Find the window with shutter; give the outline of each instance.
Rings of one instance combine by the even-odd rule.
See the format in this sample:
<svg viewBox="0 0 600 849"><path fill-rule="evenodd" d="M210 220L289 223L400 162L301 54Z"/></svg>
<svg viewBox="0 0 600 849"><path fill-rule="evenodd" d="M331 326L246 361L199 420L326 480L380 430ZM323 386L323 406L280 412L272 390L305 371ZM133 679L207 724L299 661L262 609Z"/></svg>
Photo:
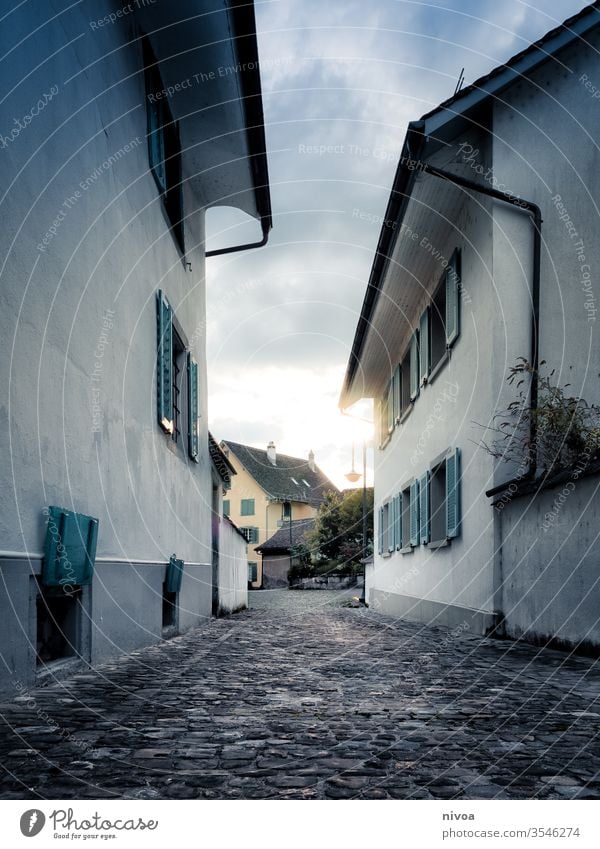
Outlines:
<svg viewBox="0 0 600 849"><path fill-rule="evenodd" d="M419 372L421 385L425 384L430 373L430 331L429 308L426 308L421 316L419 334Z"/></svg>
<svg viewBox="0 0 600 849"><path fill-rule="evenodd" d="M199 463L199 433L198 410L198 367L196 362L188 352L188 362L187 366L188 382L188 451L190 458Z"/></svg>
<svg viewBox="0 0 600 849"><path fill-rule="evenodd" d="M411 338L410 351L410 399L415 400L419 393L419 348L418 333L416 330Z"/></svg>
<svg viewBox="0 0 600 849"><path fill-rule="evenodd" d="M420 530L419 523L419 481L415 480L410 487L410 546L419 546L419 534Z"/></svg>
<svg viewBox="0 0 600 849"><path fill-rule="evenodd" d="M397 423L401 417L402 411L402 375L401 366L399 363L394 371L393 384L393 410L394 422Z"/></svg>
<svg viewBox="0 0 600 849"><path fill-rule="evenodd" d="M410 487L403 490L400 496L401 515L400 528L400 544L402 548L410 546L411 532Z"/></svg>
<svg viewBox="0 0 600 849"><path fill-rule="evenodd" d="M402 494L400 493L395 498L395 520L394 543L396 551L402 549Z"/></svg>
<svg viewBox="0 0 600 849"><path fill-rule="evenodd" d="M223 502L223 514L226 518L230 516L230 502L228 499L224 499Z"/></svg>
<svg viewBox="0 0 600 849"><path fill-rule="evenodd" d="M378 552L380 555L383 553L384 539L384 530L383 526L384 514L383 507L380 507L378 514Z"/></svg>
<svg viewBox="0 0 600 849"><path fill-rule="evenodd" d="M392 433L395 425L394 408L394 382L392 379L388 385L386 405L387 413L387 431L388 435Z"/></svg>
<svg viewBox="0 0 600 849"><path fill-rule="evenodd" d="M241 515L246 516L255 515L255 499L241 499Z"/></svg>
<svg viewBox="0 0 600 849"><path fill-rule="evenodd" d="M172 434L174 429L173 416L172 386L173 380L173 346L172 309L163 293L160 289L157 294L157 325L158 347L157 358L157 408L158 422L165 432Z"/></svg>
<svg viewBox="0 0 600 849"><path fill-rule="evenodd" d="M426 545L430 540L430 475L428 470L420 479L419 486L419 498L420 502L419 506L420 542Z"/></svg>
<svg viewBox="0 0 600 849"><path fill-rule="evenodd" d="M446 292L445 297L445 309L446 343L448 346L452 345L457 338L460 332L460 263L461 255L458 249L454 251L446 271L445 288Z"/></svg>
<svg viewBox="0 0 600 849"><path fill-rule="evenodd" d="M460 449L457 448L446 460L446 534L449 539L456 537L460 534L461 514L461 492Z"/></svg>

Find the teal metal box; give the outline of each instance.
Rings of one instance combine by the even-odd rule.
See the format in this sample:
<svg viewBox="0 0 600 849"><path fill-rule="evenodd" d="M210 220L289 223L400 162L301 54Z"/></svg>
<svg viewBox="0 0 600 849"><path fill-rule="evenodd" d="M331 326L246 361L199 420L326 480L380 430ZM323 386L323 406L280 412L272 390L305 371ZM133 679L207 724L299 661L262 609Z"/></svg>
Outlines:
<svg viewBox="0 0 600 849"><path fill-rule="evenodd" d="M42 583L46 586L54 586L71 587L87 585L92 582L95 560L99 520L95 518L50 505L47 511L48 519L42 571Z"/></svg>

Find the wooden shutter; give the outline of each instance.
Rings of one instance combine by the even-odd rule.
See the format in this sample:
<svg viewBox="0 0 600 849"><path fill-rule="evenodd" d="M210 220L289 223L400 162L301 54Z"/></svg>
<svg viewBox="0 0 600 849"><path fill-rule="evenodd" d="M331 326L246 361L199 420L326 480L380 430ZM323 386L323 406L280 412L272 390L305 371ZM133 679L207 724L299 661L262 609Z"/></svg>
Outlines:
<svg viewBox="0 0 600 849"><path fill-rule="evenodd" d="M187 370L188 382L188 450L190 458L199 463L198 391L198 364L188 352Z"/></svg>
<svg viewBox="0 0 600 849"><path fill-rule="evenodd" d="M420 507L419 511L420 517L420 542L423 544L430 542L430 473L428 470L420 479L419 489Z"/></svg>
<svg viewBox="0 0 600 849"><path fill-rule="evenodd" d="M420 379L421 385L425 383L430 373L430 333L429 308L426 308L422 314L420 319L419 342L419 367Z"/></svg>
<svg viewBox="0 0 600 849"><path fill-rule="evenodd" d="M172 348L173 342L172 319L172 309L163 293L160 289L157 294L157 328L158 332L157 375L157 415L160 426L168 433L173 433L172 380L173 382L172 367Z"/></svg>
<svg viewBox="0 0 600 849"><path fill-rule="evenodd" d="M419 393L419 348L417 332L416 330L411 338L410 349L410 396L411 400L415 400Z"/></svg>
<svg viewBox="0 0 600 849"><path fill-rule="evenodd" d="M410 487L410 545L416 547L419 543L419 481L415 480Z"/></svg>
<svg viewBox="0 0 600 849"><path fill-rule="evenodd" d="M457 448L446 460L446 533L448 538L452 538L456 537L460 534L461 514L461 491L460 449Z"/></svg>
<svg viewBox="0 0 600 849"><path fill-rule="evenodd" d="M460 252L457 248L453 254L449 265L446 271L446 303L445 314L446 334L446 342L448 346L452 345L460 333Z"/></svg>

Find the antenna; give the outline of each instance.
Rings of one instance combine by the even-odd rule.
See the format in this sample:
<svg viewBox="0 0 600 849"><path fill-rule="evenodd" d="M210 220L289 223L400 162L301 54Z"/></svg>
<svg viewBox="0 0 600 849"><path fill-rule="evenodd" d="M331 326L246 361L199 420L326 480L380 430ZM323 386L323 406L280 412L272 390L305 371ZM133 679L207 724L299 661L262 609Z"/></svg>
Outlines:
<svg viewBox="0 0 600 849"><path fill-rule="evenodd" d="M464 80L464 67L461 69L454 93L454 97L459 92L462 87Z"/></svg>

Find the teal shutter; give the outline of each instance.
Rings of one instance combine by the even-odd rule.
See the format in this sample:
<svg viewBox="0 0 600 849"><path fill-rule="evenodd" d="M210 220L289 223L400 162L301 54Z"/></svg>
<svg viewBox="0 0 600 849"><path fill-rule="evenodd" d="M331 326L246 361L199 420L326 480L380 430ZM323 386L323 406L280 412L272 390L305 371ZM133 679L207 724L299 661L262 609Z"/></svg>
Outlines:
<svg viewBox="0 0 600 849"><path fill-rule="evenodd" d="M198 365L188 352L187 372L188 376L188 449L189 455L195 462L199 462L198 392Z"/></svg>
<svg viewBox="0 0 600 849"><path fill-rule="evenodd" d="M449 265L446 272L446 313L445 317L446 331L446 342L448 346L452 345L460 333L460 252L457 248L453 254Z"/></svg>
<svg viewBox="0 0 600 849"><path fill-rule="evenodd" d="M419 481L415 480L410 487L410 546L419 546Z"/></svg>
<svg viewBox="0 0 600 849"><path fill-rule="evenodd" d="M410 396L411 400L415 400L419 393L419 347L417 333L415 330L411 339L410 348Z"/></svg>
<svg viewBox="0 0 600 849"><path fill-rule="evenodd" d="M420 541L423 545L430 541L430 472L428 471L421 477L419 487L420 509Z"/></svg>
<svg viewBox="0 0 600 849"><path fill-rule="evenodd" d="M460 449L457 448L452 455L446 459L446 532L448 538L453 538L459 536L460 532L461 516L461 481L460 458Z"/></svg>
<svg viewBox="0 0 600 849"><path fill-rule="evenodd" d="M157 297L158 351L157 358L157 407L158 421L165 432L173 433L172 381L172 310L162 291L158 290Z"/></svg>
<svg viewBox="0 0 600 849"><path fill-rule="evenodd" d="M228 499L224 499L223 502L223 516L228 517L230 516L230 502Z"/></svg>
<svg viewBox="0 0 600 849"><path fill-rule="evenodd" d="M419 343L419 364L420 380L423 385L425 383L430 373L430 351L429 328L429 308L426 308L422 314L420 320Z"/></svg>
<svg viewBox="0 0 600 849"><path fill-rule="evenodd" d="M378 516L379 516L378 527L378 552L380 555L383 554L383 547L384 531L383 526L384 512L383 507L380 506Z"/></svg>

